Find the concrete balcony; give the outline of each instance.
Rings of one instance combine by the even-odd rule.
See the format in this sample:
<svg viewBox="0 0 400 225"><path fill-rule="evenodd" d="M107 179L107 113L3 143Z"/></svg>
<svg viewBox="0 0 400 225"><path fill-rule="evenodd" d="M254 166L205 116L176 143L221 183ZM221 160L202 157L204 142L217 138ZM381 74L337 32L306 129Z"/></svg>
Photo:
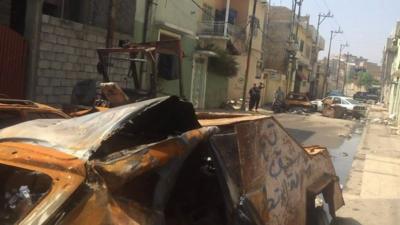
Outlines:
<svg viewBox="0 0 400 225"><path fill-rule="evenodd" d="M226 23L223 21L202 21L198 23L198 30L197 34L201 37L208 37L215 38L217 37L229 39L229 38L234 37L236 38L240 36L240 34L246 33L245 32L245 31L239 27L235 25L229 24L224 24ZM227 25L227 33L225 36L225 29L226 25Z"/></svg>
<svg viewBox="0 0 400 225"><path fill-rule="evenodd" d="M230 24L226 24L222 21L203 21L198 23L198 29L197 34L201 40L207 43L212 44L218 47L225 48L223 49L230 47L234 55L235 54L240 54L246 50L247 42L247 34L246 29L235 25ZM227 31L225 35L225 28L227 25Z"/></svg>

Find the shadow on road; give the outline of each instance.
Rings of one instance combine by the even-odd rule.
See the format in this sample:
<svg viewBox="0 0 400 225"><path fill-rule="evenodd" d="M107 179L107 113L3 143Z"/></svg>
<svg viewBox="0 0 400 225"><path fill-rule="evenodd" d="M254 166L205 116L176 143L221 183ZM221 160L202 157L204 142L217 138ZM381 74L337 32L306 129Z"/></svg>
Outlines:
<svg viewBox="0 0 400 225"><path fill-rule="evenodd" d="M310 131L297 129L289 128L285 128L290 135L300 143L304 143L307 140L316 133L312 131Z"/></svg>
<svg viewBox="0 0 400 225"><path fill-rule="evenodd" d="M352 218L344 218L338 217L332 221L331 224L332 225L361 225L361 223L360 223L354 219Z"/></svg>

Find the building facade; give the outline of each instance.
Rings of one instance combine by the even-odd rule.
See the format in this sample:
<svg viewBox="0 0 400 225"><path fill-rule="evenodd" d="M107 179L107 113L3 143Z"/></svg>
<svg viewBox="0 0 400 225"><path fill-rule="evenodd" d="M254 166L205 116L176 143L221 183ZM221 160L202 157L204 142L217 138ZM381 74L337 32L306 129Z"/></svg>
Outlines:
<svg viewBox="0 0 400 225"><path fill-rule="evenodd" d="M188 1L172 0L142 1L120 0L114 5L115 15L113 42L111 46L116 47L127 41L135 43L169 40L180 40L183 57L181 69L182 76L184 97L194 103L196 108L217 108L228 98L229 86L235 86L228 77L209 71L209 60L213 57L218 57L217 53L201 48L204 44L212 43L227 51L238 56L237 62L241 62L240 56L245 50L249 19L250 1L233 0L228 6L228 1L222 0L204 0ZM106 47L108 22L110 14L110 0L73 0L69 1L35 0L17 1L5 0L0 2L0 25L13 32L19 32L22 39L26 39L29 45L26 69L24 76L24 89L23 98L27 98L44 103L61 105L70 103L72 90L78 82L89 79L101 82L103 77L97 71L98 56L95 50ZM129 69L129 63L125 61L112 61L110 71L110 80L117 83L124 88L134 88L132 78L128 75ZM159 95L179 95L179 83L178 79L167 77L159 71L158 76L157 90ZM148 65L141 65L138 72L141 77L149 76ZM263 21L264 12L260 4L259 15L259 21ZM252 72L256 70L257 60L253 59ZM143 86L148 86L148 79L140 79ZM172 73L176 73L175 63L171 62ZM257 39L254 46L258 46L261 41ZM207 35L207 30L215 32ZM18 5L14 2L24 2Z"/></svg>
<svg viewBox="0 0 400 225"><path fill-rule="evenodd" d="M7 26L7 32L17 32L28 42L27 62L22 80L26 89L22 97L50 104L70 104L72 90L76 83L83 80L91 79L98 82L102 81L102 77L97 71L98 57L96 52L97 48L105 48L108 22L107 18L109 5L107 1L97 1L91 0L75 1L28 0L30 1L9 1L11 4L8 25L3 23L3 27ZM118 46L121 40L133 41L135 6L130 0L122 0L114 7L122 15L115 20L115 31L112 46ZM128 62L118 62L110 69L113 75L111 79L116 82L122 87L132 87L132 83L128 77ZM3 77L8 75L2 73Z"/></svg>
<svg viewBox="0 0 400 225"><path fill-rule="evenodd" d="M318 46L317 43L317 32L314 26L309 23L309 16L302 16L299 21L293 22L293 12L288 8L280 6L272 6L269 11L268 24L268 31L265 40L265 55L264 62L267 73L268 77L268 81L279 86L271 87L267 99L272 102L274 92L280 87L287 92L314 93L318 83L317 76L314 75L313 68L319 52L324 49L325 42L323 38L319 37ZM287 84L282 86L283 82Z"/></svg>
<svg viewBox="0 0 400 225"><path fill-rule="evenodd" d="M387 69L384 74L385 78L384 77L385 83L385 89L389 90L388 96L385 98L385 102L388 104L389 112L397 122L397 125L399 125L400 119L400 54L399 50L400 42L400 21L396 25L395 30L391 36L391 40L386 48L386 60L389 64L391 60L392 61L391 65L385 65ZM388 75L390 72L390 78Z"/></svg>
<svg viewBox="0 0 400 225"><path fill-rule="evenodd" d="M253 39L252 48L252 52L250 56L249 73L246 90L246 96L249 97L248 92L253 85L261 83L265 86L266 84L263 74L263 40L266 32L264 29L265 18L268 11L268 3L265 1L258 1L256 8L256 12L254 20L254 35L251 37L250 23L252 16L254 1L250 0L231 0L230 5L231 9L236 15L235 19L237 39L233 39L232 45L236 48L235 60L237 61L239 70L237 75L229 79L228 94L228 99L242 99L245 82L245 76L247 63L249 42L251 38ZM264 96L261 99L261 104L265 103ZM266 89L262 89L262 97Z"/></svg>

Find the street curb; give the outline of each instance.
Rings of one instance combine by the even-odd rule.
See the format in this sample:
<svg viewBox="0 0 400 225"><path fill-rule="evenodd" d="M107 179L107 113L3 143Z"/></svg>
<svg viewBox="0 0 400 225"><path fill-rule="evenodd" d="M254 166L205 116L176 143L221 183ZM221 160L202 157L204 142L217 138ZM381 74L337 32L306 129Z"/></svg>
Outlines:
<svg viewBox="0 0 400 225"><path fill-rule="evenodd" d="M365 165L366 153L364 150L366 138L368 131L370 127L369 119L369 113L370 111L368 110L366 118L366 122L360 139L360 142L357 148L356 153L354 156L352 165L348 176L343 189L343 194L354 195L360 195L361 193L361 185L356 185L362 183L363 175L362 177L364 167Z"/></svg>

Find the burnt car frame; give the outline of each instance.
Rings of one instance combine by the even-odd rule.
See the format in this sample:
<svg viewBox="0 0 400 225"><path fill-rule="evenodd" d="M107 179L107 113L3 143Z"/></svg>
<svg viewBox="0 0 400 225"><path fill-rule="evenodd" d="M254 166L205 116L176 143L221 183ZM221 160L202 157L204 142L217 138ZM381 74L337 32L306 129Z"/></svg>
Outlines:
<svg viewBox="0 0 400 225"><path fill-rule="evenodd" d="M309 112L312 111L316 111L316 110L315 106L311 104L311 102L306 94L292 92L288 94L285 101L285 105L286 109L290 111L291 110L301 109L301 110Z"/></svg>
<svg viewBox="0 0 400 225"><path fill-rule="evenodd" d="M26 100L10 99L0 99L0 129L23 122L36 119L46 119L64 118L66 119L70 117L61 111L55 108L45 105Z"/></svg>
<svg viewBox="0 0 400 225"><path fill-rule="evenodd" d="M0 131L0 173L4 181L1 195L8 193L9 199L1 199L9 213L0 215L0 223L5 224L93 224L190 225L194 224L213 225L243 224L250 225L312 224L316 196L322 193L329 207L330 214L334 217L335 211L344 204L339 182L327 150L319 147L304 148L288 135L273 117L245 115L201 113L196 116L192 105L174 97L162 97L68 120L36 120L14 126ZM10 206L10 198L14 195L18 197ZM22 178L13 180L17 175Z"/></svg>

